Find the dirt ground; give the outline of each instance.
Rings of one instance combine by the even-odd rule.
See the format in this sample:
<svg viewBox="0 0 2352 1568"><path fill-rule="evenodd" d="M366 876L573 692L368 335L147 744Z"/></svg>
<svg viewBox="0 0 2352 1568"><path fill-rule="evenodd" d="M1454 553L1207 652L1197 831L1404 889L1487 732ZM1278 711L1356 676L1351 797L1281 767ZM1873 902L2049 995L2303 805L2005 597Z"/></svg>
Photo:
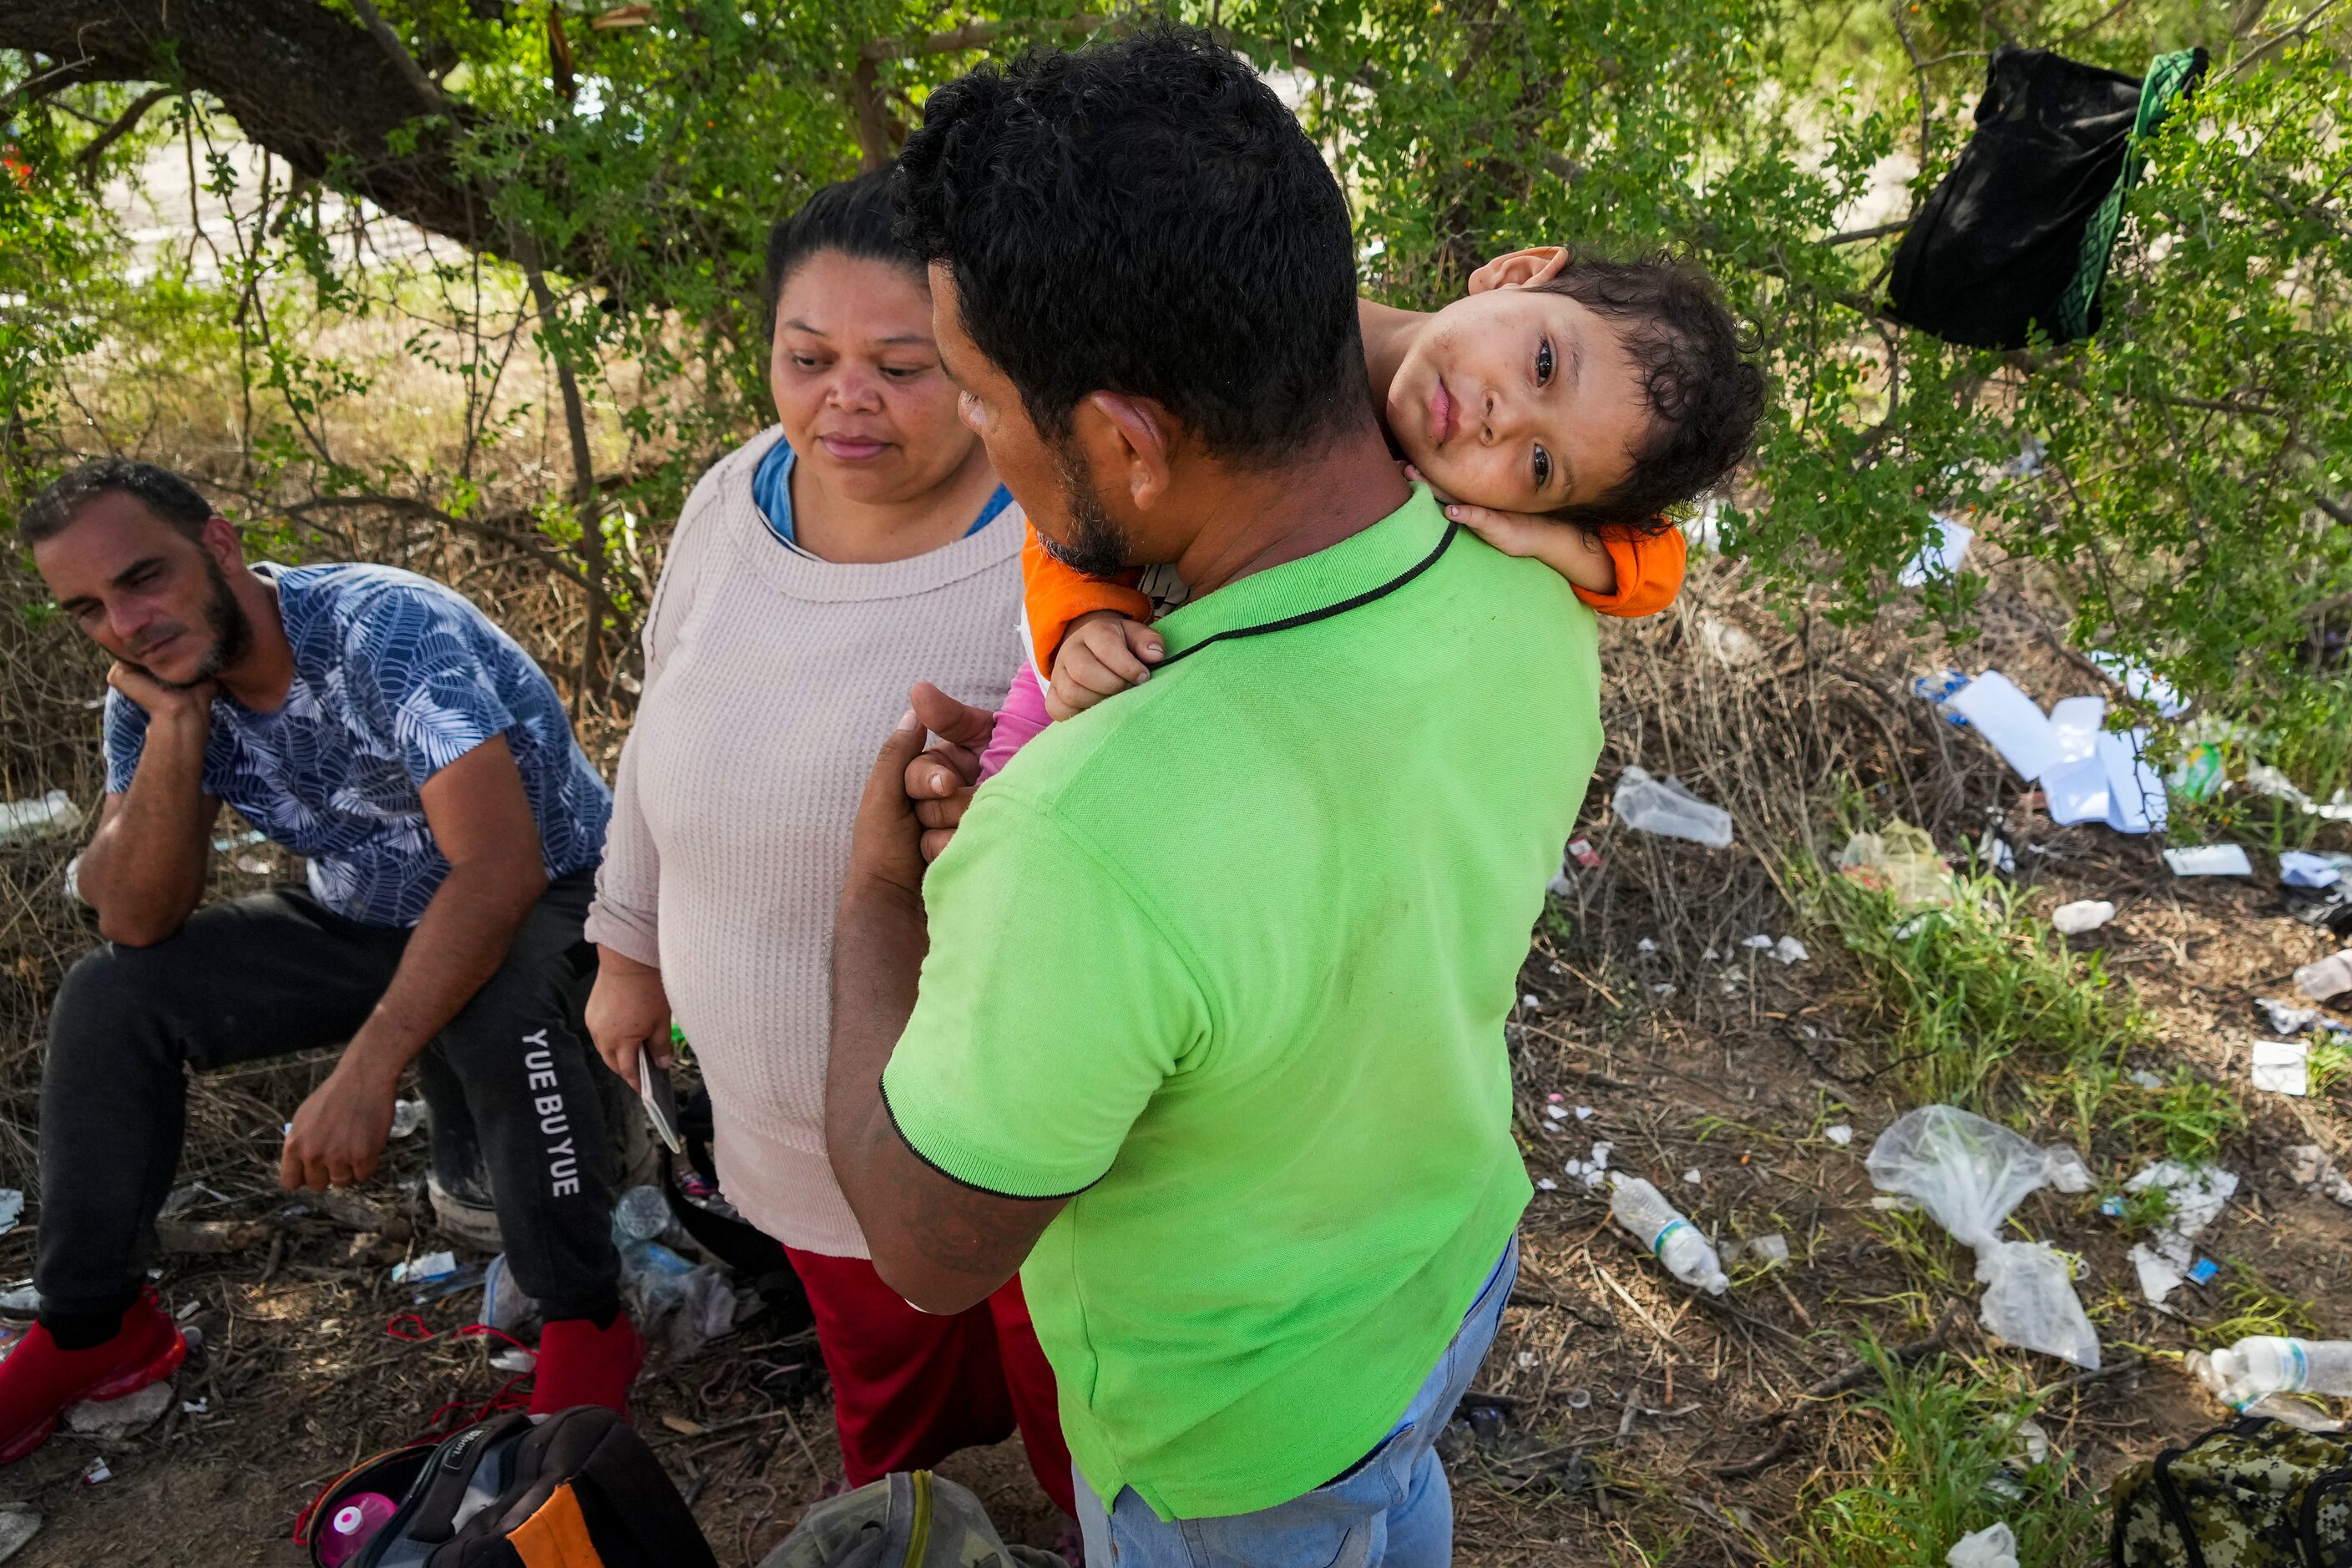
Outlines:
<svg viewBox="0 0 2352 1568"><path fill-rule="evenodd" d="M2050 1393L2037 1416L2086 1493L2127 1462L2213 1425L2222 1413L2180 1366L2202 1329L2238 1313L2249 1278L2301 1305L2322 1334L2352 1337L2352 1211L2294 1185L2283 1150L2316 1142L2352 1170L2352 1094L2345 1084L2302 1101L2250 1088L2255 997L2292 995L2289 973L2336 945L2287 915L2263 853L2253 879L2176 879L2149 840L2053 826L1984 748L1940 723L1902 684L1943 657L1887 633L1767 617L1704 572L1675 614L1610 634L1609 752L1583 816L1600 867L1580 871L1534 939L1510 1035L1528 1172L1549 1181L1525 1218L1523 1270L1499 1341L1448 1445L1465 1563L1823 1562L1805 1522L1824 1496L1867 1481L1883 1437L1857 1366L1856 1337L1939 1352L1967 1377ZM1840 841L1839 809L1917 821L1957 857L1994 813L2018 853L2016 879L2037 910L2085 896L2116 902L2114 922L2076 942L2137 993L2153 1027L2124 1068L2193 1073L2230 1090L2249 1117L2215 1154L2243 1184L2199 1246L2224 1272L2154 1310L2137 1290L2125 1229L2087 1195L2032 1194L2017 1224L2084 1258L2080 1289L2106 1356L2097 1373L1993 1344L1976 1325L1970 1260L1930 1225L1877 1209L1863 1161L1875 1135L1904 1111L1885 1053L1885 1003L1790 875L1800 855ZM467 1336L479 1291L418 1305L386 1279L397 1257L443 1245L417 1204L421 1139L397 1145L386 1174L361 1194L415 1226L404 1242L313 1215L291 1218L273 1184L277 1126L320 1069L313 1063L258 1068L201 1085L187 1180L221 1192L182 1218L259 1222L239 1251L163 1258L159 1290L205 1338L168 1415L147 1432L112 1440L65 1434L0 1475L0 1500L29 1500L47 1521L17 1563L299 1564L289 1530L312 1492L355 1460L420 1431L440 1407L484 1404L506 1381ZM648 1373L636 1412L725 1563L753 1564L841 1473L814 1345L751 1325ZM1719 1239L1786 1237L1787 1265L1740 1265L1721 1300L1682 1288L1609 1222L1604 1200L1563 1170L1608 1140L1614 1167L1647 1173ZM1607 781L1636 761L1732 809L1739 842L1723 852L1636 835L1609 814ZM946 1471L975 1488L1012 1540L1050 1545L1054 1524L1013 1442L960 1457ZM2097 686L2022 610L1965 657L1999 662L2043 701ZM2049 1113L2029 1129L2045 1142L2090 1133L2084 1153L2107 1190L2146 1161L2128 1129ZM17 900L36 904L57 868L6 850ZM1800 936L1811 957L1787 967L1739 942L1752 934ZM0 1280L30 1273L31 1225L0 1237ZM1745 627L1727 658L1722 626Z"/></svg>

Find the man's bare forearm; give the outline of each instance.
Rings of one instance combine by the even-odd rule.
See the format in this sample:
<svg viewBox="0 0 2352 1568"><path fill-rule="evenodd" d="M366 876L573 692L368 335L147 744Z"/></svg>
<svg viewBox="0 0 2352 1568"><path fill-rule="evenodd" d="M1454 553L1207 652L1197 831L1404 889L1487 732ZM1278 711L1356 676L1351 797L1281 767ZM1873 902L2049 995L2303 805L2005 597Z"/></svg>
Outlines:
<svg viewBox="0 0 2352 1568"><path fill-rule="evenodd" d="M547 882L533 845L532 859L464 863L453 867L432 898L406 945L394 979L345 1052L341 1069L362 1074L389 1091L403 1069L448 1024L500 966L523 920L544 891Z"/></svg>
<svg viewBox="0 0 2352 1568"><path fill-rule="evenodd" d="M209 731L201 720L173 718L151 722L130 788L108 805L102 824L84 853L78 877L79 892L98 910L100 931L110 941L147 946L175 933L200 900L207 869L208 837L219 805L203 791L203 763Z"/></svg>
<svg viewBox="0 0 2352 1568"><path fill-rule="evenodd" d="M921 963L928 949L928 928L919 900L899 888L858 880L854 875L839 907L833 953L831 1036L826 1080L825 1130L828 1152L844 1193L863 1224L872 1205L873 1142L877 1133L896 1142L880 1096L879 1079L916 1004Z"/></svg>

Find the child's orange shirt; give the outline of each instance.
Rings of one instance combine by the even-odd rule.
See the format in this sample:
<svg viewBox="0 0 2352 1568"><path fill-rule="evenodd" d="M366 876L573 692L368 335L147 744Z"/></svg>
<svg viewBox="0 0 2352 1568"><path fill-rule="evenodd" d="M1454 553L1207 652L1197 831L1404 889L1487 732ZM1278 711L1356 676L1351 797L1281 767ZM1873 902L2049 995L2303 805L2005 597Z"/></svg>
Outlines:
<svg viewBox="0 0 2352 1568"><path fill-rule="evenodd" d="M1150 619L1150 602L1134 587L1135 572L1115 579L1090 577L1063 563L1045 549L1033 526L1028 532L1023 556L1025 614L1040 677L1049 678L1059 646L1070 625L1085 615L1108 608L1139 622ZM1669 528L1651 537L1633 538L1615 531L1603 532L1601 542L1615 565L1618 587L1613 595L1599 595L1576 586L1577 596L1599 613L1622 617L1641 617L1659 613L1674 600L1685 578L1687 542L1679 528Z"/></svg>

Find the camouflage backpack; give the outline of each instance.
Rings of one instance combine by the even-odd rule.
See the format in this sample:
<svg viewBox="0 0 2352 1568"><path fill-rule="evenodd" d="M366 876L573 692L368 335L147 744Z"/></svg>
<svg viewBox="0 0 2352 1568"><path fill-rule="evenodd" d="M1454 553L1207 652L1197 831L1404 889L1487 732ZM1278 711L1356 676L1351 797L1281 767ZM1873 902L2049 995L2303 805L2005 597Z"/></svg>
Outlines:
<svg viewBox="0 0 2352 1568"><path fill-rule="evenodd" d="M894 1471L886 1478L813 1506L786 1539L761 1562L761 1568L1066 1568L1061 1557L1039 1549L1004 1544L977 1498L964 1487L928 1471Z"/></svg>
<svg viewBox="0 0 2352 1568"><path fill-rule="evenodd" d="M2307 1432L2265 1416L2242 1416L2182 1447L2169 1449L2118 1476L2112 1489L2111 1568L2352 1568L2352 1436Z"/></svg>

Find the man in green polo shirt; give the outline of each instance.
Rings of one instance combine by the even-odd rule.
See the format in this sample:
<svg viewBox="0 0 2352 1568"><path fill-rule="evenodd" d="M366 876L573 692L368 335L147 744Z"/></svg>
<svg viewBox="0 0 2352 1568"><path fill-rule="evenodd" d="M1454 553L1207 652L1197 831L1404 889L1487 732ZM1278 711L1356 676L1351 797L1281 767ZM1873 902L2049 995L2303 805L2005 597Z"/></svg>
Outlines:
<svg viewBox="0 0 2352 1568"><path fill-rule="evenodd" d="M902 220L932 265L936 335L994 463L1051 547L1087 569L1171 563L1194 597L1157 624L1168 652L1147 683L1041 735L981 792L925 881L919 821L900 784L925 737L912 713L885 748L863 800L836 939L828 1150L884 1278L925 1310L961 1311L1018 1272L1058 1384L1091 1562L1135 1568L1211 1561L1439 1564L1450 1556L1451 1503L1432 1446L1491 1342L1517 1265L1511 1238L1529 1189L1512 1134L1504 1025L1533 921L1599 751L1594 623L1559 575L1463 533L1390 461L1364 383L1345 204L1312 144L1247 65L1195 34L1162 31L969 77L935 93L903 159ZM987 719L925 695L925 714L951 741L977 742Z"/></svg>

